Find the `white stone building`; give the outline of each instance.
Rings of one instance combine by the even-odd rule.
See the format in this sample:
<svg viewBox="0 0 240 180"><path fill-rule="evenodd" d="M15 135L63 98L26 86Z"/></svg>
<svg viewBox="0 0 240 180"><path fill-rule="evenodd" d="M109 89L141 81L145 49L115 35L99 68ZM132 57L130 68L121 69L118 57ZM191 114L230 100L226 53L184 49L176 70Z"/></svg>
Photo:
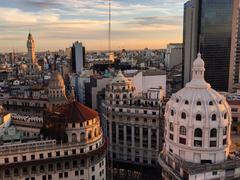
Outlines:
<svg viewBox="0 0 240 180"><path fill-rule="evenodd" d="M204 79L204 62L199 54L193 65L192 74L192 79L183 89L172 95L166 106L165 115L165 142L163 150L159 158L159 162L162 168L162 175L163 179L192 180L219 179L240 179L240 161L229 159L229 153L231 141L230 137L231 123L231 110L225 98L217 92L211 88L210 84L206 83Z"/></svg>
<svg viewBox="0 0 240 180"><path fill-rule="evenodd" d="M106 122L107 135L109 138L109 153L110 159L114 162L122 162L130 164L145 166L145 168L150 167L156 167L157 163L156 160L162 144L162 134L161 128L162 124L161 113L163 94L163 90L160 88L151 88L140 96L135 96L134 94L135 88L130 80L123 75L120 70L117 75L106 88L106 95L105 100L102 104L102 111L103 123Z"/></svg>

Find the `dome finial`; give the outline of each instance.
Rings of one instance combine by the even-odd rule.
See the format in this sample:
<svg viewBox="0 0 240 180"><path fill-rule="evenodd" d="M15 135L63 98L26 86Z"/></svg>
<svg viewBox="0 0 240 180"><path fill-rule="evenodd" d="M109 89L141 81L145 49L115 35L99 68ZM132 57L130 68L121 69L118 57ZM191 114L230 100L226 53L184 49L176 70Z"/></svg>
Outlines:
<svg viewBox="0 0 240 180"><path fill-rule="evenodd" d="M207 83L205 81L204 77L205 65L204 61L201 56L201 55L200 51L197 55L197 57L194 61L193 63L192 74L192 80L185 86L189 87L206 88L211 86Z"/></svg>
<svg viewBox="0 0 240 180"><path fill-rule="evenodd" d="M197 57L200 58L201 58L201 54L202 53L198 52Z"/></svg>

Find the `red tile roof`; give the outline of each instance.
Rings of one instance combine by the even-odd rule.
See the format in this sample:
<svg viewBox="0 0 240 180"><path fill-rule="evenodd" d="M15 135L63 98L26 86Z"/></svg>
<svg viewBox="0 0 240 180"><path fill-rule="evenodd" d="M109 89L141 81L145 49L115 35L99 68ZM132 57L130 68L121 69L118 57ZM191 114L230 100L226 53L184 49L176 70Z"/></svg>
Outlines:
<svg viewBox="0 0 240 180"><path fill-rule="evenodd" d="M73 102L69 102L68 104L62 106L60 113L64 115L68 123L69 122L83 122L98 117L98 112L97 112L90 108L78 102L74 101Z"/></svg>

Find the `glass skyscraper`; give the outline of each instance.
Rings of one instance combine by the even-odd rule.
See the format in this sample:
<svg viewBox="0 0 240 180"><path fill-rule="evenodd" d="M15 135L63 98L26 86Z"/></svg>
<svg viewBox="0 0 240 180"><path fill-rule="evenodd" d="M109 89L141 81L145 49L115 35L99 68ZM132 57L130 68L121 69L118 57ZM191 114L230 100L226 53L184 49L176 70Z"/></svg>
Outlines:
<svg viewBox="0 0 240 180"><path fill-rule="evenodd" d="M233 7L233 0L191 0L185 4L184 23L184 49L183 66L184 72L183 76L184 84L188 82L191 77L191 66L192 62L196 56L196 51L199 51L205 61L206 72L205 73L205 79L211 84L213 88L219 91L228 91L229 81L230 54L231 48L232 21ZM190 46L194 49L194 54L189 55L190 52L186 49ZM189 38L195 40L190 42ZM188 73L190 77L186 77ZM193 16L190 18L186 16ZM191 10L191 13L188 12ZM193 33L192 31L196 31Z"/></svg>

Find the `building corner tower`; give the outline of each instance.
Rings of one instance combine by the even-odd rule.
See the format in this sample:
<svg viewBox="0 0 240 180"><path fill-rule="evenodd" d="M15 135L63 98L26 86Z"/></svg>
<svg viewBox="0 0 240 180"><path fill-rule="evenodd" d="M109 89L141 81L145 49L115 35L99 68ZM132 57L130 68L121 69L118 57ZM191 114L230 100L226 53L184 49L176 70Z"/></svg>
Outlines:
<svg viewBox="0 0 240 180"><path fill-rule="evenodd" d="M33 37L31 33L29 33L28 36L27 44L28 52L28 58L31 63L36 63L35 50L35 43Z"/></svg>

